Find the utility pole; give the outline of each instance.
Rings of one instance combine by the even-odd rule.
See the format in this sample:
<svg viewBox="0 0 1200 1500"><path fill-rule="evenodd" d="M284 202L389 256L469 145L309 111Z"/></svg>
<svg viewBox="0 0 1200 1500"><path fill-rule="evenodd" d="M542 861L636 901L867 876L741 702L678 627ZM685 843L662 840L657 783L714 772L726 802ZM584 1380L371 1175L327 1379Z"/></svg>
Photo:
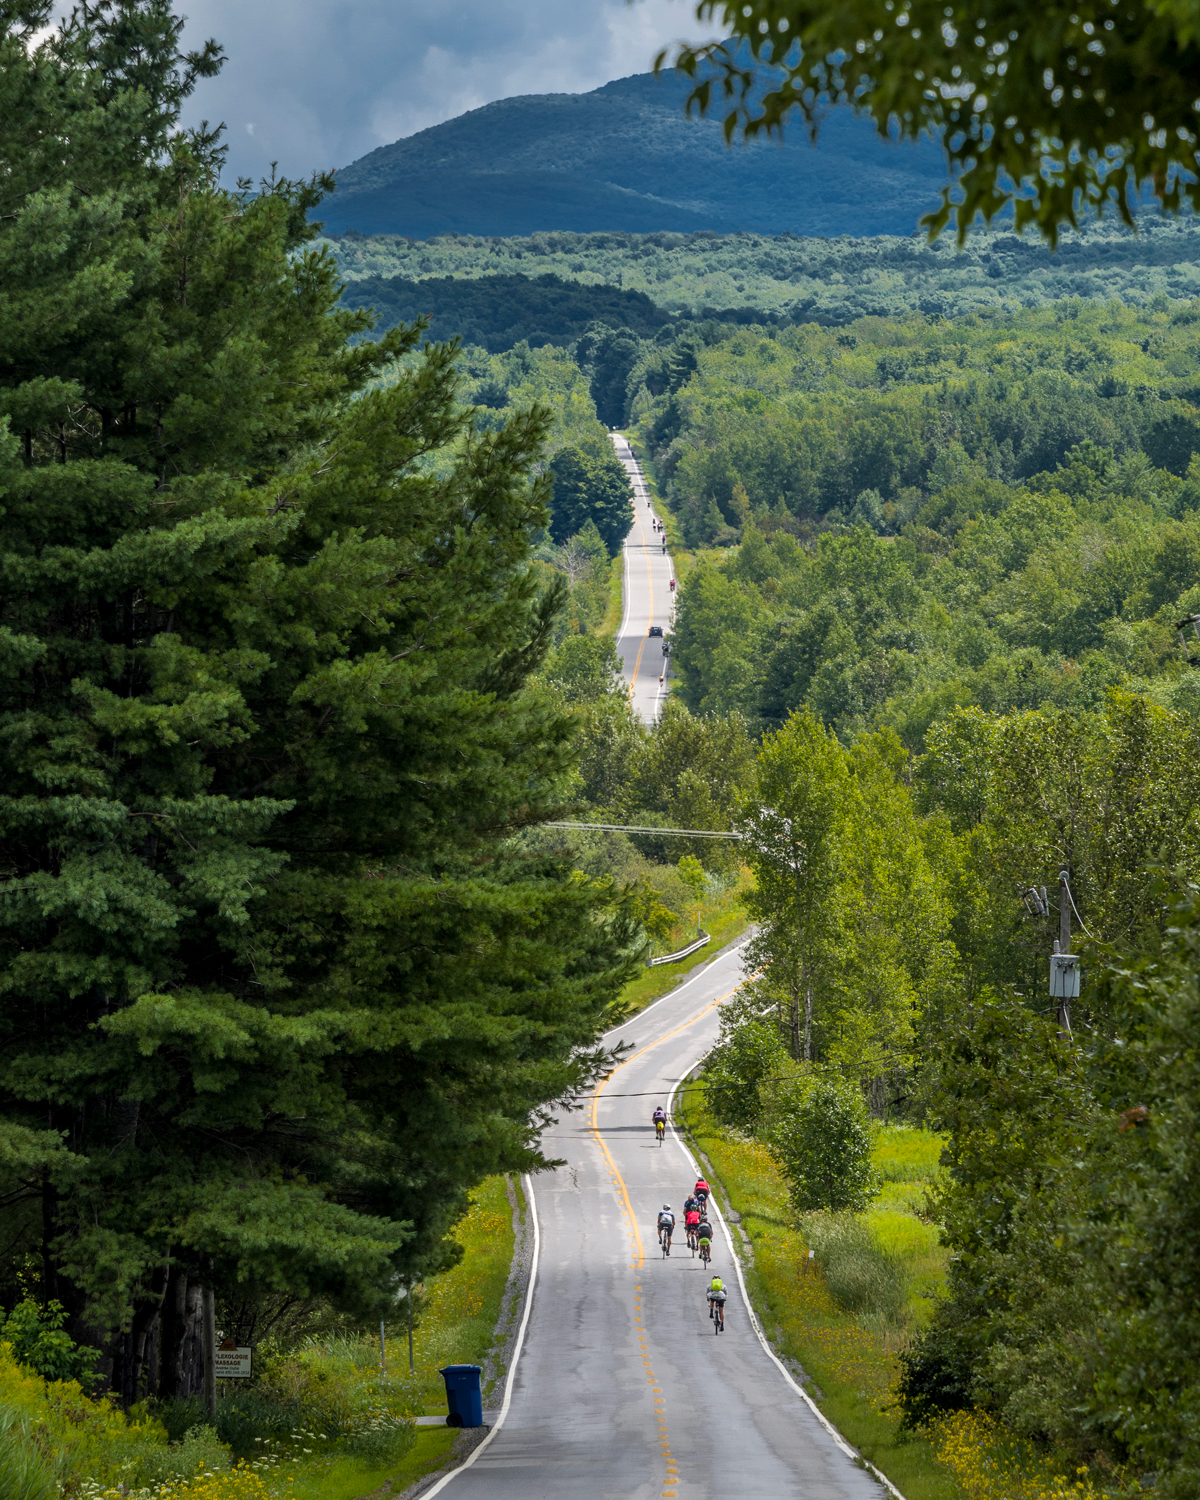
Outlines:
<svg viewBox="0 0 1200 1500"><path fill-rule="evenodd" d="M414 1361L412 1315L412 1285L410 1281L408 1288L406 1300L407 1306L407 1324L410 1370L410 1374L414 1373Z"/></svg>
<svg viewBox="0 0 1200 1500"><path fill-rule="evenodd" d="M1067 1037L1071 1036L1070 1001L1078 997L1080 990L1080 971L1078 957L1071 953L1071 926L1070 917L1072 905L1068 870L1062 869L1059 875L1059 938L1054 942L1050 965L1050 996L1057 1001L1057 1020L1060 1036Z"/></svg>

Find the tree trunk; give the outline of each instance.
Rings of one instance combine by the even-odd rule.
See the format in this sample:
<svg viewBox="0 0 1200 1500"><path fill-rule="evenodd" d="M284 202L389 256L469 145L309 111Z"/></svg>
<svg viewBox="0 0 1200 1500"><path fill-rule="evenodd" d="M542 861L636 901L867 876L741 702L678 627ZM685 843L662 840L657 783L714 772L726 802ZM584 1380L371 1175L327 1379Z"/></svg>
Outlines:
<svg viewBox="0 0 1200 1500"><path fill-rule="evenodd" d="M162 1399L186 1399L201 1392L202 1376L200 1341L201 1291L198 1283L190 1279L186 1267L177 1264L172 1267L162 1306L161 1329L161 1350L159 1360L158 1393Z"/></svg>
<svg viewBox="0 0 1200 1500"><path fill-rule="evenodd" d="M805 1012L803 1040L803 1061L812 1062L812 1032L813 1010L813 991L811 981L805 988Z"/></svg>

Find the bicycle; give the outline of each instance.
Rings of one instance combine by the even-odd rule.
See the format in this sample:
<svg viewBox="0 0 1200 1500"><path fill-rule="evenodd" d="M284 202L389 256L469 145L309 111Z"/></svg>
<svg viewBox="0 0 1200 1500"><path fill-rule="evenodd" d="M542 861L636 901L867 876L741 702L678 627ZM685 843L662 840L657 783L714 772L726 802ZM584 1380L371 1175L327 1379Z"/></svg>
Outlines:
<svg viewBox="0 0 1200 1500"><path fill-rule="evenodd" d="M710 1249L710 1240L704 1239L699 1241L699 1253L702 1264L706 1266L710 1264L711 1260Z"/></svg>
<svg viewBox="0 0 1200 1500"><path fill-rule="evenodd" d="M724 1304L723 1299L719 1300L709 1297L710 1316L714 1324L714 1334L718 1336L724 1329Z"/></svg>
<svg viewBox="0 0 1200 1500"><path fill-rule="evenodd" d="M694 1229L688 1229L687 1234L687 1244L694 1257L699 1249L699 1239Z"/></svg>
<svg viewBox="0 0 1200 1500"><path fill-rule="evenodd" d="M660 1244L662 1248L663 1258L669 1258L670 1253L671 1235L671 1230L668 1228L660 1228L659 1233Z"/></svg>
<svg viewBox="0 0 1200 1500"><path fill-rule="evenodd" d="M661 1147L665 1139L665 1121L659 1120L654 1122L655 1124L656 1137L658 1145Z"/></svg>

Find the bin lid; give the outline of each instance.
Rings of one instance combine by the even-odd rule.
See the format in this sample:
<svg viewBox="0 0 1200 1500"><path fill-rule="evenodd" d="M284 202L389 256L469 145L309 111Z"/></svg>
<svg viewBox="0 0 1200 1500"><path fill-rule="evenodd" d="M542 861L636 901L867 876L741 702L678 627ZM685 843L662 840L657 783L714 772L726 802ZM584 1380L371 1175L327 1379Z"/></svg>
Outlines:
<svg viewBox="0 0 1200 1500"><path fill-rule="evenodd" d="M444 1375L451 1374L482 1373L482 1366L475 1364L458 1364L443 1367L438 1371Z"/></svg>

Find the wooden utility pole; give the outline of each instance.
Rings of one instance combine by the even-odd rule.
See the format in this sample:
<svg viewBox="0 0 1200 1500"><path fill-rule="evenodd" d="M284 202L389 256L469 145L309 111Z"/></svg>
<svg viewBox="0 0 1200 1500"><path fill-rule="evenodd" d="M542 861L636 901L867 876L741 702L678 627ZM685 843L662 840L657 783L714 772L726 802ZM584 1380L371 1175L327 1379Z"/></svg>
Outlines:
<svg viewBox="0 0 1200 1500"><path fill-rule="evenodd" d="M1063 1037L1071 1036L1070 1011L1070 1000L1079 994L1079 962L1071 952L1071 916L1072 904L1068 870L1060 870L1059 883L1059 938L1055 941L1051 965L1051 995L1057 1002L1057 1020L1060 1033Z"/></svg>

